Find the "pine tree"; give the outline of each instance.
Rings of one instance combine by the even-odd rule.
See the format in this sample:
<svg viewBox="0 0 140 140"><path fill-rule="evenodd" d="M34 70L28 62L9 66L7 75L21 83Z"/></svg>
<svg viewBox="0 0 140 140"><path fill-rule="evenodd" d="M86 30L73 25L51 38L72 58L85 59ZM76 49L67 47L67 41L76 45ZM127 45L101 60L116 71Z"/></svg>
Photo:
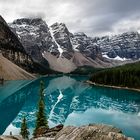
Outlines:
<svg viewBox="0 0 140 140"><path fill-rule="evenodd" d="M29 137L29 133L27 125L25 116L24 115L21 126L21 130L20 134L22 135L23 139L29 139L28 135Z"/></svg>
<svg viewBox="0 0 140 140"><path fill-rule="evenodd" d="M48 123L45 112L45 106L44 93L43 93L45 86L44 87L44 83L42 80L40 83L40 95L39 99L38 108L37 117L36 124L34 132L34 136L36 136L37 130L41 127L43 126L44 127L48 128Z"/></svg>

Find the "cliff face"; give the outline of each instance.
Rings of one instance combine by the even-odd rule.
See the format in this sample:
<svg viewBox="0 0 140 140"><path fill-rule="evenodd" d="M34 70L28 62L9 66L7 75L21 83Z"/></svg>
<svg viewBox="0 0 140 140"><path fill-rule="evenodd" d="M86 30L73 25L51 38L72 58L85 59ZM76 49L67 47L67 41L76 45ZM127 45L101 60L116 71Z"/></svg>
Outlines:
<svg viewBox="0 0 140 140"><path fill-rule="evenodd" d="M23 46L16 35L12 32L8 25L0 15L0 50L4 57L5 57L12 62L25 70L32 73L49 73L53 72L49 69L48 69L48 65L47 60L46 62L42 56L41 55L41 59L40 56L41 54L37 52L38 48L33 48L33 52L29 53L30 52L30 48L24 48ZM40 59L38 60L40 61L35 61L34 56ZM27 40L31 40L30 39L27 35ZM28 44L29 44L29 42L25 42ZM31 41L34 42L34 40ZM45 67L46 65L47 67ZM44 65L45 63L45 66Z"/></svg>
<svg viewBox="0 0 140 140"><path fill-rule="evenodd" d="M118 59L122 61L124 61L128 59L131 60L138 60L140 57L140 34L137 32L127 32L122 34L111 36L106 36L98 38L94 38L94 42L98 45L97 46L101 48L102 55L107 58L112 59Z"/></svg>
<svg viewBox="0 0 140 140"><path fill-rule="evenodd" d="M9 60L21 67L28 71L31 71L32 69L32 65L33 63L29 55L28 56L24 49L22 45L16 36L10 29L7 24L1 16L0 17L0 50L4 57L5 57Z"/></svg>

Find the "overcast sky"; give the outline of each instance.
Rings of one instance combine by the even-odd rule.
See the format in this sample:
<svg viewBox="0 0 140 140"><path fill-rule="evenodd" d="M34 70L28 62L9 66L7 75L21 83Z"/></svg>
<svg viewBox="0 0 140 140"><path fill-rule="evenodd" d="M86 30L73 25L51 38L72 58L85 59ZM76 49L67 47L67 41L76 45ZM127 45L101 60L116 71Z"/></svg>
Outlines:
<svg viewBox="0 0 140 140"><path fill-rule="evenodd" d="M44 19L47 23L49 25L50 25L56 22L64 22L67 26L71 32L84 32L89 36L101 36L109 34L115 34L128 31L139 31L140 29L140 0L0 0L0 13L7 22L12 22L14 19L26 17L40 17Z"/></svg>

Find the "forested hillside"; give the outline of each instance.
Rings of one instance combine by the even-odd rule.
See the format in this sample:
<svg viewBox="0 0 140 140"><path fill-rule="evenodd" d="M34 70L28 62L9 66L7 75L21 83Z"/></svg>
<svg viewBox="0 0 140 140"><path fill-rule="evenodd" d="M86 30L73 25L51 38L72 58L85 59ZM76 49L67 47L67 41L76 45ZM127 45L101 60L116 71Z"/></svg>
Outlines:
<svg viewBox="0 0 140 140"><path fill-rule="evenodd" d="M98 73L94 73L90 79L90 81L100 84L109 85L118 86L134 88L140 88L140 62L138 62L131 64L127 64L123 66L115 67L117 68L112 68L97 72Z"/></svg>

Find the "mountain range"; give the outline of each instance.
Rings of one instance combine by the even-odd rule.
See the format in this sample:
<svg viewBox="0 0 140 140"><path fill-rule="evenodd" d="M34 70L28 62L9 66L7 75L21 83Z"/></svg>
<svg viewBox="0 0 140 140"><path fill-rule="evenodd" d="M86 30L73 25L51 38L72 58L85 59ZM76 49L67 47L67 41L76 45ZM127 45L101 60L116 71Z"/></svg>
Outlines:
<svg viewBox="0 0 140 140"><path fill-rule="evenodd" d="M121 34L112 36L96 37L89 37L84 33L81 32L77 33L72 33L68 30L67 26L63 23L55 23L49 27L46 22L40 18L24 18L15 20L11 23L7 24L1 16L0 21L0 48L4 56L14 63L26 70L33 73L51 73L56 72L69 73L81 67L105 68L118 66L123 64L132 62L139 61L140 57L140 34L137 32L128 32Z"/></svg>

